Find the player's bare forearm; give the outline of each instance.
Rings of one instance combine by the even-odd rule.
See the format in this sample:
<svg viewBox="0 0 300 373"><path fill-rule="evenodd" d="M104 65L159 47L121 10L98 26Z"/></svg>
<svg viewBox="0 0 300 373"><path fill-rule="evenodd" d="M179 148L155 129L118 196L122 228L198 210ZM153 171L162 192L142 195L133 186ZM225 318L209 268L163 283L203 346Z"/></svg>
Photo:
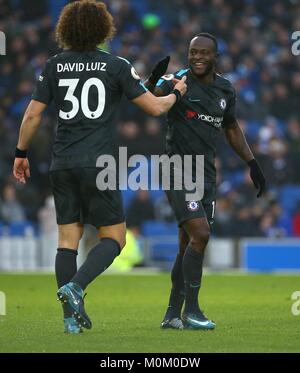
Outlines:
<svg viewBox="0 0 300 373"><path fill-rule="evenodd" d="M152 115L153 116L159 116L169 111L176 101L176 97L173 93L167 96L161 97L156 97L152 94L150 92L146 92L146 93L131 101L137 105L148 114Z"/></svg>
<svg viewBox="0 0 300 373"><path fill-rule="evenodd" d="M170 95L163 97L158 98L156 99L160 101L157 101L157 109L160 115L167 113L175 103L176 101L176 97L174 94L170 94Z"/></svg>
<svg viewBox="0 0 300 373"><path fill-rule="evenodd" d="M229 126L225 128L225 135L231 147L240 157L242 159L246 162L248 162L254 158L253 154L248 144L244 134L239 125L236 121Z"/></svg>
<svg viewBox="0 0 300 373"><path fill-rule="evenodd" d="M46 107L46 105L37 101L32 100L28 106L24 115L21 126L20 130L18 143L17 148L21 150L27 150L33 138L39 127L41 121L42 113Z"/></svg>
<svg viewBox="0 0 300 373"><path fill-rule="evenodd" d="M27 150L35 134L39 127L41 119L41 115L39 116L33 117L25 113L20 130L19 139L17 146L18 149L23 150Z"/></svg>

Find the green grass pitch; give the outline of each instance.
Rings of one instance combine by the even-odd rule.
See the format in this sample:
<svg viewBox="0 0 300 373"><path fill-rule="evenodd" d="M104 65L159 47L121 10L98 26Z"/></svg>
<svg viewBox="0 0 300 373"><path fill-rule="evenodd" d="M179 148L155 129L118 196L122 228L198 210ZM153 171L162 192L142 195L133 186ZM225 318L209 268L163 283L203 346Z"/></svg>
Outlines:
<svg viewBox="0 0 300 373"><path fill-rule="evenodd" d="M86 308L93 322L93 330L86 330L82 335L64 335L60 305L56 300L56 287L54 275L20 275L0 274L0 290L6 293L7 312L6 316L0 316L0 352L300 352L300 316L293 316L291 312L292 301L291 294L300 289L300 277L291 275L284 276L274 275L234 275L211 274L204 277L200 299L205 313L217 323L217 328L213 331L190 331L160 330L159 325L164 313L168 299L170 282L168 274L138 275L109 275L101 276L87 289Z"/></svg>

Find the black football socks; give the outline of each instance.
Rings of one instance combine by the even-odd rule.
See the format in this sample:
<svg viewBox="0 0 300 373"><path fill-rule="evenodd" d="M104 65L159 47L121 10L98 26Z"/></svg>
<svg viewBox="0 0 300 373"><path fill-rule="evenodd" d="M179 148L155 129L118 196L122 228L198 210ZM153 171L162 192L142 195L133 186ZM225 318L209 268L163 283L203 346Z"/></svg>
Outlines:
<svg viewBox="0 0 300 373"><path fill-rule="evenodd" d="M184 312L189 313L196 313L199 311L198 296L201 284L202 272L204 254L204 250L198 251L194 250L191 246L188 246L185 252L183 259L183 272L185 287L185 308Z"/></svg>
<svg viewBox="0 0 300 373"><path fill-rule="evenodd" d="M84 263L77 272L71 281L77 284L84 290L90 282L91 282L99 275L103 272L111 265L114 260L120 253L120 246L118 242L110 238L103 238L98 245L91 249Z"/></svg>
<svg viewBox="0 0 300 373"><path fill-rule="evenodd" d="M70 249L66 248L58 248L55 261L55 269L57 284L58 288L59 288L69 282L77 272L77 265L76 261L77 257L77 250ZM68 318L72 316L72 313L68 305L64 304L63 303L64 318Z"/></svg>
<svg viewBox="0 0 300 373"><path fill-rule="evenodd" d="M166 314L166 318L180 317L183 304L184 300L184 281L182 265L183 261L183 255L178 254L175 261L172 269L171 274L172 287L170 295L168 309Z"/></svg>

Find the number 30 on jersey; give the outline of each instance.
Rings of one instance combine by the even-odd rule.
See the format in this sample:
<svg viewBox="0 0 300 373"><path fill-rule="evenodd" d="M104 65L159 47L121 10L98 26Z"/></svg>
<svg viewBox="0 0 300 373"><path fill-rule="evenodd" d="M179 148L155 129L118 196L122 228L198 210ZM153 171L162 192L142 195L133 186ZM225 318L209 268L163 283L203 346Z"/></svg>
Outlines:
<svg viewBox="0 0 300 373"><path fill-rule="evenodd" d="M95 119L99 118L102 114L104 110L105 104L105 87L103 83L100 79L96 78L89 78L84 84L82 88L81 95L80 103L78 99L74 94L74 93L80 79L59 79L59 87L68 87L64 100L72 103L72 108L70 111L66 112L62 110L59 111L59 117L65 120L69 120L75 117L79 111L80 107L83 113L87 118L91 119ZM88 103L89 91L92 86L96 87L98 91L98 104L96 110L91 111Z"/></svg>

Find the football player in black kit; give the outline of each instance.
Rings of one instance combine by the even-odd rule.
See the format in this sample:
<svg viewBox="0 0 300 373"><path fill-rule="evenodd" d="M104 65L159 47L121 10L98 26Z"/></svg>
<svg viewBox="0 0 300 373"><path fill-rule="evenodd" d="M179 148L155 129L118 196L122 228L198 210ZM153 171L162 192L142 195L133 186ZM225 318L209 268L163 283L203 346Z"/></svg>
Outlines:
<svg viewBox="0 0 300 373"><path fill-rule="evenodd" d="M233 150L246 162L250 169L250 175L255 186L258 190L258 197L265 191L265 178L249 147L235 116L235 106L236 98L235 91L231 83L216 72L216 64L218 53L218 47L216 39L213 35L206 33L201 33L191 40L188 53L189 68L175 72L174 77L178 79L186 76L187 94L168 111L167 122L168 128L166 146L166 151L169 156L176 154L181 156L188 155L204 155L204 194L202 199L193 201L186 201L185 197L188 191L184 189L166 191L169 201L173 209L179 225L179 250L171 274L172 285L168 308L161 324L162 328L187 329L214 329L216 324L205 316L201 310L198 300L199 290L201 286L202 270L204 254L209 238L215 210L216 192L216 174L215 161L217 140L223 131ZM155 86L151 81L144 82L148 89L158 96L170 93L173 88L172 75L162 76ZM162 74L167 68L169 57L159 63L156 67ZM192 171L195 176L196 161L194 157Z"/></svg>
<svg viewBox="0 0 300 373"><path fill-rule="evenodd" d="M156 97L146 89L130 62L123 58L112 55L96 47L114 35L113 20L104 3L91 0L83 0L68 4L62 11L56 29L56 37L63 52L49 59L44 70L39 78L30 103L24 115L17 145L13 172L18 181L25 183L30 174L27 151L32 139L40 124L42 113L52 100L57 110L58 126L54 143L50 177L55 202L59 235L55 267L58 289L58 298L63 302L65 333L81 333L83 327L90 329L92 324L84 308L83 293L88 284L109 267L115 258L125 246L126 227L120 190L99 190L96 185L96 180L99 169L95 166L99 155L113 155L112 130L121 98L123 94L147 113L156 116L166 113L186 91L185 79L179 81L166 97ZM100 241L89 253L82 267L77 271L76 259L78 246L83 233L84 223L92 224L98 229Z"/></svg>

